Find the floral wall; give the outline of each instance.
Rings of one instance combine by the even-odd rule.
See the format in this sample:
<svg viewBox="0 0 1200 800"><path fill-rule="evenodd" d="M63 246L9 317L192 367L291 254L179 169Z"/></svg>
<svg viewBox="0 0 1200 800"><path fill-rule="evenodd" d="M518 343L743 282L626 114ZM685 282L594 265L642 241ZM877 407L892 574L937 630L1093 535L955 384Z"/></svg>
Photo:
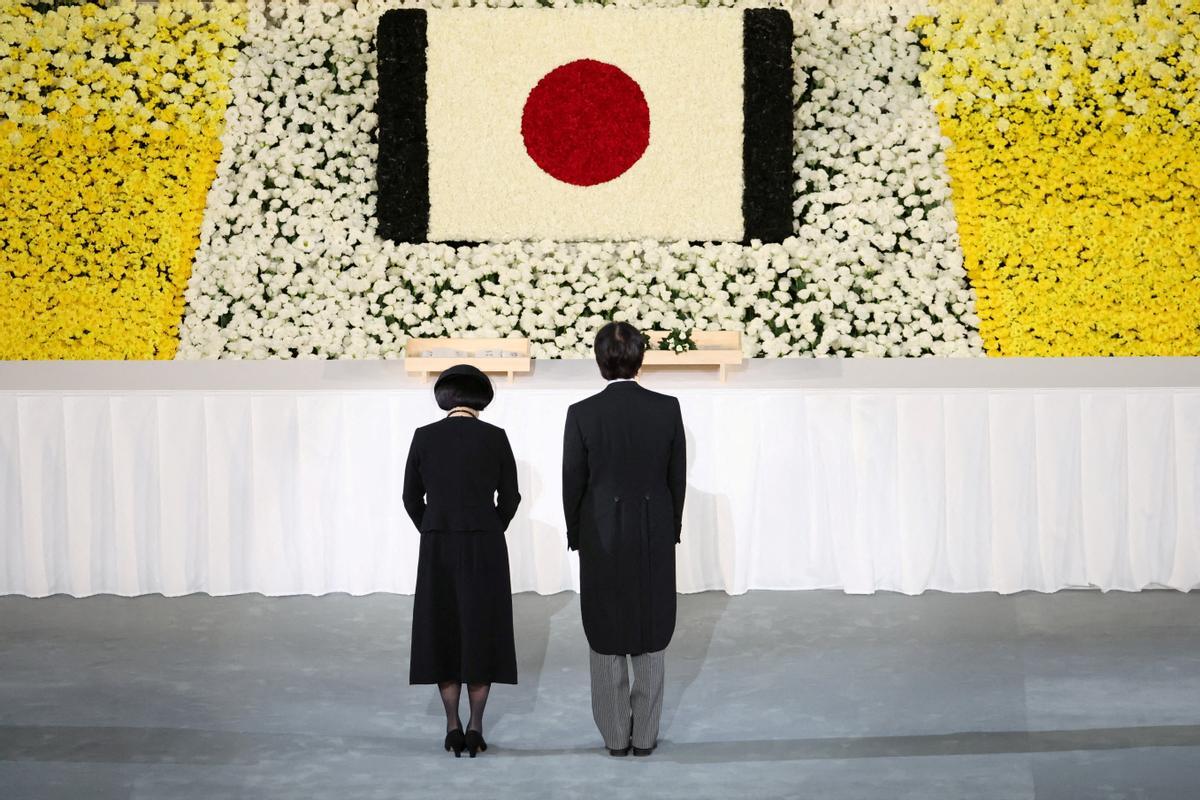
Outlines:
<svg viewBox="0 0 1200 800"><path fill-rule="evenodd" d="M801 0L788 6L794 27L794 234L779 244L519 241L465 246L396 243L378 236L375 220L376 97L374 34L379 15L396 2L119 3L57 7L0 0L0 102L5 106L0 183L6 209L0 235L0 358L391 357L411 335L528 335L539 357L585 356L600 320L619 317L647 327L739 328L748 355L1037 355L1200 354L1196 131L1199 2L878 2Z"/></svg>
<svg viewBox="0 0 1200 800"><path fill-rule="evenodd" d="M947 158L961 238L987 352L999 355L1200 355L1200 2L1091 0L1085 3L1057 1L1031 3L948 3L914 22L924 45L922 84L935 103L943 132L954 142Z"/></svg>
<svg viewBox="0 0 1200 800"><path fill-rule="evenodd" d="M199 3L84 5L29 4L0 0L0 199L0 358L169 358L176 354L184 307L183 294L192 271L208 189L215 174L232 72L244 23L244 8Z"/></svg>

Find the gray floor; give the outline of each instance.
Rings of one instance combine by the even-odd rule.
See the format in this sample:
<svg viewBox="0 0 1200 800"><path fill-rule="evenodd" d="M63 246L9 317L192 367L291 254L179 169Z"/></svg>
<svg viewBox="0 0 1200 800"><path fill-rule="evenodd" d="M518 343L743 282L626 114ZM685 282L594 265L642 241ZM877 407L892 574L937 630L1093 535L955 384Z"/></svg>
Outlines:
<svg viewBox="0 0 1200 800"><path fill-rule="evenodd" d="M476 760L455 760L439 749L443 719L432 688L406 685L409 598L396 596L116 598L0 598L0 799L176 798L627 797L682 798L1081 798L1200 798L1200 593L1124 594L849 596L832 592L757 592L734 598L714 593L681 597L678 631L669 651L662 745L649 760L604 756L590 718L586 653L575 595L515 597L521 685L495 688L487 717L490 751Z"/></svg>

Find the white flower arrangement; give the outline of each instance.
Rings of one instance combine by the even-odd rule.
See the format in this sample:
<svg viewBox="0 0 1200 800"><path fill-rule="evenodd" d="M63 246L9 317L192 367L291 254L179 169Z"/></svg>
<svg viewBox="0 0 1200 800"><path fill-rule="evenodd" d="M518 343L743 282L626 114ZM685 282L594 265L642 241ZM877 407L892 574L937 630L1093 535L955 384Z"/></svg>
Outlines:
<svg viewBox="0 0 1200 800"><path fill-rule="evenodd" d="M906 24L923 9L915 3L800 2L793 8L797 106L795 122L797 187L795 235L777 245L528 241L460 247L394 244L375 235L375 81L373 38L379 14L402 3L362 0L355 5L252 2L242 55L234 73L221 162L210 195L187 298L179 358L395 357L409 337L525 335L536 358L588 355L595 328L608 319L628 320L646 329L680 327L685 319L704 329L738 329L748 356L829 355L982 355L973 296L963 268L937 121L918 87L918 41ZM535 1L496 0L487 6L542 5Z"/></svg>

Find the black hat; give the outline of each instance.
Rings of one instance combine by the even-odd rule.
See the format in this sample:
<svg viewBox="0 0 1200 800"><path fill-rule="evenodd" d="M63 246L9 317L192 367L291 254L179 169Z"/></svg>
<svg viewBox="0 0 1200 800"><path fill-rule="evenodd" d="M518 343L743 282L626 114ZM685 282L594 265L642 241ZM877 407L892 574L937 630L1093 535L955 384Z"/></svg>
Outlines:
<svg viewBox="0 0 1200 800"><path fill-rule="evenodd" d="M494 398L494 390L491 382L487 375L477 368L468 364L460 364L451 367L441 373L434 386L435 397L440 408L446 411L463 405L481 412Z"/></svg>

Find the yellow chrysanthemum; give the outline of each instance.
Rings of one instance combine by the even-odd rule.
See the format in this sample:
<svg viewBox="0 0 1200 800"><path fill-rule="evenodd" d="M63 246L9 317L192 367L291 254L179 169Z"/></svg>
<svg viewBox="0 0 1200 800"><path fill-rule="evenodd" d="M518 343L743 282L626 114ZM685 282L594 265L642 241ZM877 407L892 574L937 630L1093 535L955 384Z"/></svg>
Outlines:
<svg viewBox="0 0 1200 800"><path fill-rule="evenodd" d="M934 15L913 21L926 49L924 82L952 145L947 155L966 266L976 289L982 336L989 354L1000 355L1200 355L1200 222L1200 2L1196 0L1105 0L1002 3L941 0Z"/></svg>
<svg viewBox="0 0 1200 800"><path fill-rule="evenodd" d="M132 2L64 6L41 13L23 3L0 0L0 40L9 52L0 62L0 105L6 113L0 132L0 192L5 206L0 229L0 343L0 358L169 358L175 353L183 300L206 198L220 150L219 136L229 94L228 83L243 22L244 9L237 4L186 2L151 5Z"/></svg>

